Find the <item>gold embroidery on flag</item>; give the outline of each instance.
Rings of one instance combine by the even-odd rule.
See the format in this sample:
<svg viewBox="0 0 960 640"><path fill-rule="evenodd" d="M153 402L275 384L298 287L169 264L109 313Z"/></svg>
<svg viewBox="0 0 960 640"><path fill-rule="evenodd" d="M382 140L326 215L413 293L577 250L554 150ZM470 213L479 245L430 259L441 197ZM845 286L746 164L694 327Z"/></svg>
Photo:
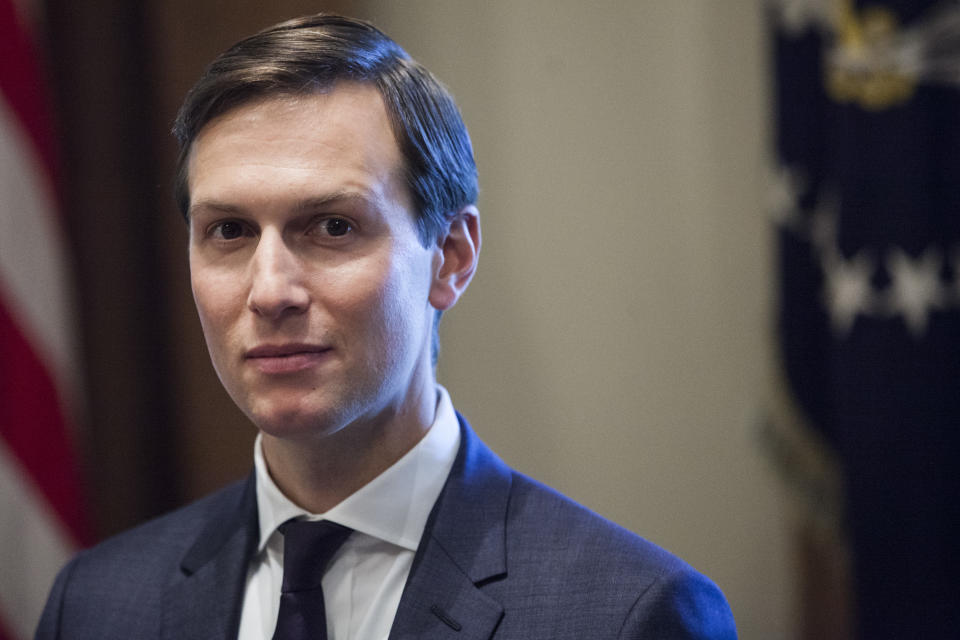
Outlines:
<svg viewBox="0 0 960 640"><path fill-rule="evenodd" d="M890 10L869 6L858 13L852 6L852 0L841 0L835 16L835 28L836 40L826 59L825 84L829 96L840 103L855 103L868 110L881 110L903 104L913 96L917 78L904 70L898 19Z"/></svg>

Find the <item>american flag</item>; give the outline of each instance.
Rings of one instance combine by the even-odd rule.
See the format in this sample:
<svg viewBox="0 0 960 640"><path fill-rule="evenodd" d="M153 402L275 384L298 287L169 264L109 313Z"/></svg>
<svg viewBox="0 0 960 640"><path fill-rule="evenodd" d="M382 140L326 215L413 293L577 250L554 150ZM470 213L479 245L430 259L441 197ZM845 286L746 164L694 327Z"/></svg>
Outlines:
<svg viewBox="0 0 960 640"><path fill-rule="evenodd" d="M79 394L74 329L64 223L57 205L55 137L32 19L22 4L0 0L0 640L22 640L31 637L56 572L86 536L73 425Z"/></svg>

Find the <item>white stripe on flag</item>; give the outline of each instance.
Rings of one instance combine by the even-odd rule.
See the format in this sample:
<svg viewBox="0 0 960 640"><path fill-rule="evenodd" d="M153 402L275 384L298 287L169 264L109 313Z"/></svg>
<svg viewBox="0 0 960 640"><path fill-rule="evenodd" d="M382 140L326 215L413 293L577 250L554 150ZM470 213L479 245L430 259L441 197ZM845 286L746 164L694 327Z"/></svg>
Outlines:
<svg viewBox="0 0 960 640"><path fill-rule="evenodd" d="M18 125L18 119L0 96L0 228L0 293L17 323L53 376L68 415L77 415L78 376L75 370L74 319L69 312L72 300L66 284L69 273L65 260L64 240L48 181L28 139Z"/></svg>
<svg viewBox="0 0 960 640"><path fill-rule="evenodd" d="M7 624L15 637L26 639L32 637L56 573L67 561L74 551L67 535L56 516L46 508L47 503L28 480L25 472L0 438L0 511L4 516L0 521L0 541L29 540L29 544L0 544L0 563L6 574L0 582L0 616Z"/></svg>

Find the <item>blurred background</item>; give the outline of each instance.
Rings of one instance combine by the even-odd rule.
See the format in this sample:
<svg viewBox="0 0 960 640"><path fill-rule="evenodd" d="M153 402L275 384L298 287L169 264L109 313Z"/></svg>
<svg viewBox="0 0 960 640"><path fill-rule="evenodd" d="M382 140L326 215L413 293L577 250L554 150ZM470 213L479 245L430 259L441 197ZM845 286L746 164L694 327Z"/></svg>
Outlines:
<svg viewBox="0 0 960 640"><path fill-rule="evenodd" d="M189 291L185 225L174 207L171 186L176 147L169 130L181 99L208 62L237 39L287 17L324 10L372 20L442 79L457 99L472 136L480 175L484 243L478 275L462 302L444 317L439 378L477 431L507 462L691 562L726 592L743 638L956 637L957 482L949 466L957 450L958 317L957 130L956 2L735 1L451 1L0 0L0 437L0 620L0 639L29 638L54 574L73 551L202 495L250 471L254 429L228 399L210 365ZM948 60L931 73L933 50Z"/></svg>

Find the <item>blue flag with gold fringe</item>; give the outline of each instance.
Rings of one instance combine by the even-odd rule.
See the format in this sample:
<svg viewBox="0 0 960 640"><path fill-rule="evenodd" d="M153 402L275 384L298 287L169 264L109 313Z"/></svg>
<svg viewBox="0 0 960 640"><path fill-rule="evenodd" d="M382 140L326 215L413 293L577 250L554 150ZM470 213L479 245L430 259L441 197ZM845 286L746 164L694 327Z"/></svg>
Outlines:
<svg viewBox="0 0 960 640"><path fill-rule="evenodd" d="M960 52L960 4L952 0L775 0L771 2L777 168L775 184L780 300L778 323L781 354L789 388L807 421L832 446L841 464L845 487L845 524L852 547L856 637L873 640L887 638L960 638Z"/></svg>

